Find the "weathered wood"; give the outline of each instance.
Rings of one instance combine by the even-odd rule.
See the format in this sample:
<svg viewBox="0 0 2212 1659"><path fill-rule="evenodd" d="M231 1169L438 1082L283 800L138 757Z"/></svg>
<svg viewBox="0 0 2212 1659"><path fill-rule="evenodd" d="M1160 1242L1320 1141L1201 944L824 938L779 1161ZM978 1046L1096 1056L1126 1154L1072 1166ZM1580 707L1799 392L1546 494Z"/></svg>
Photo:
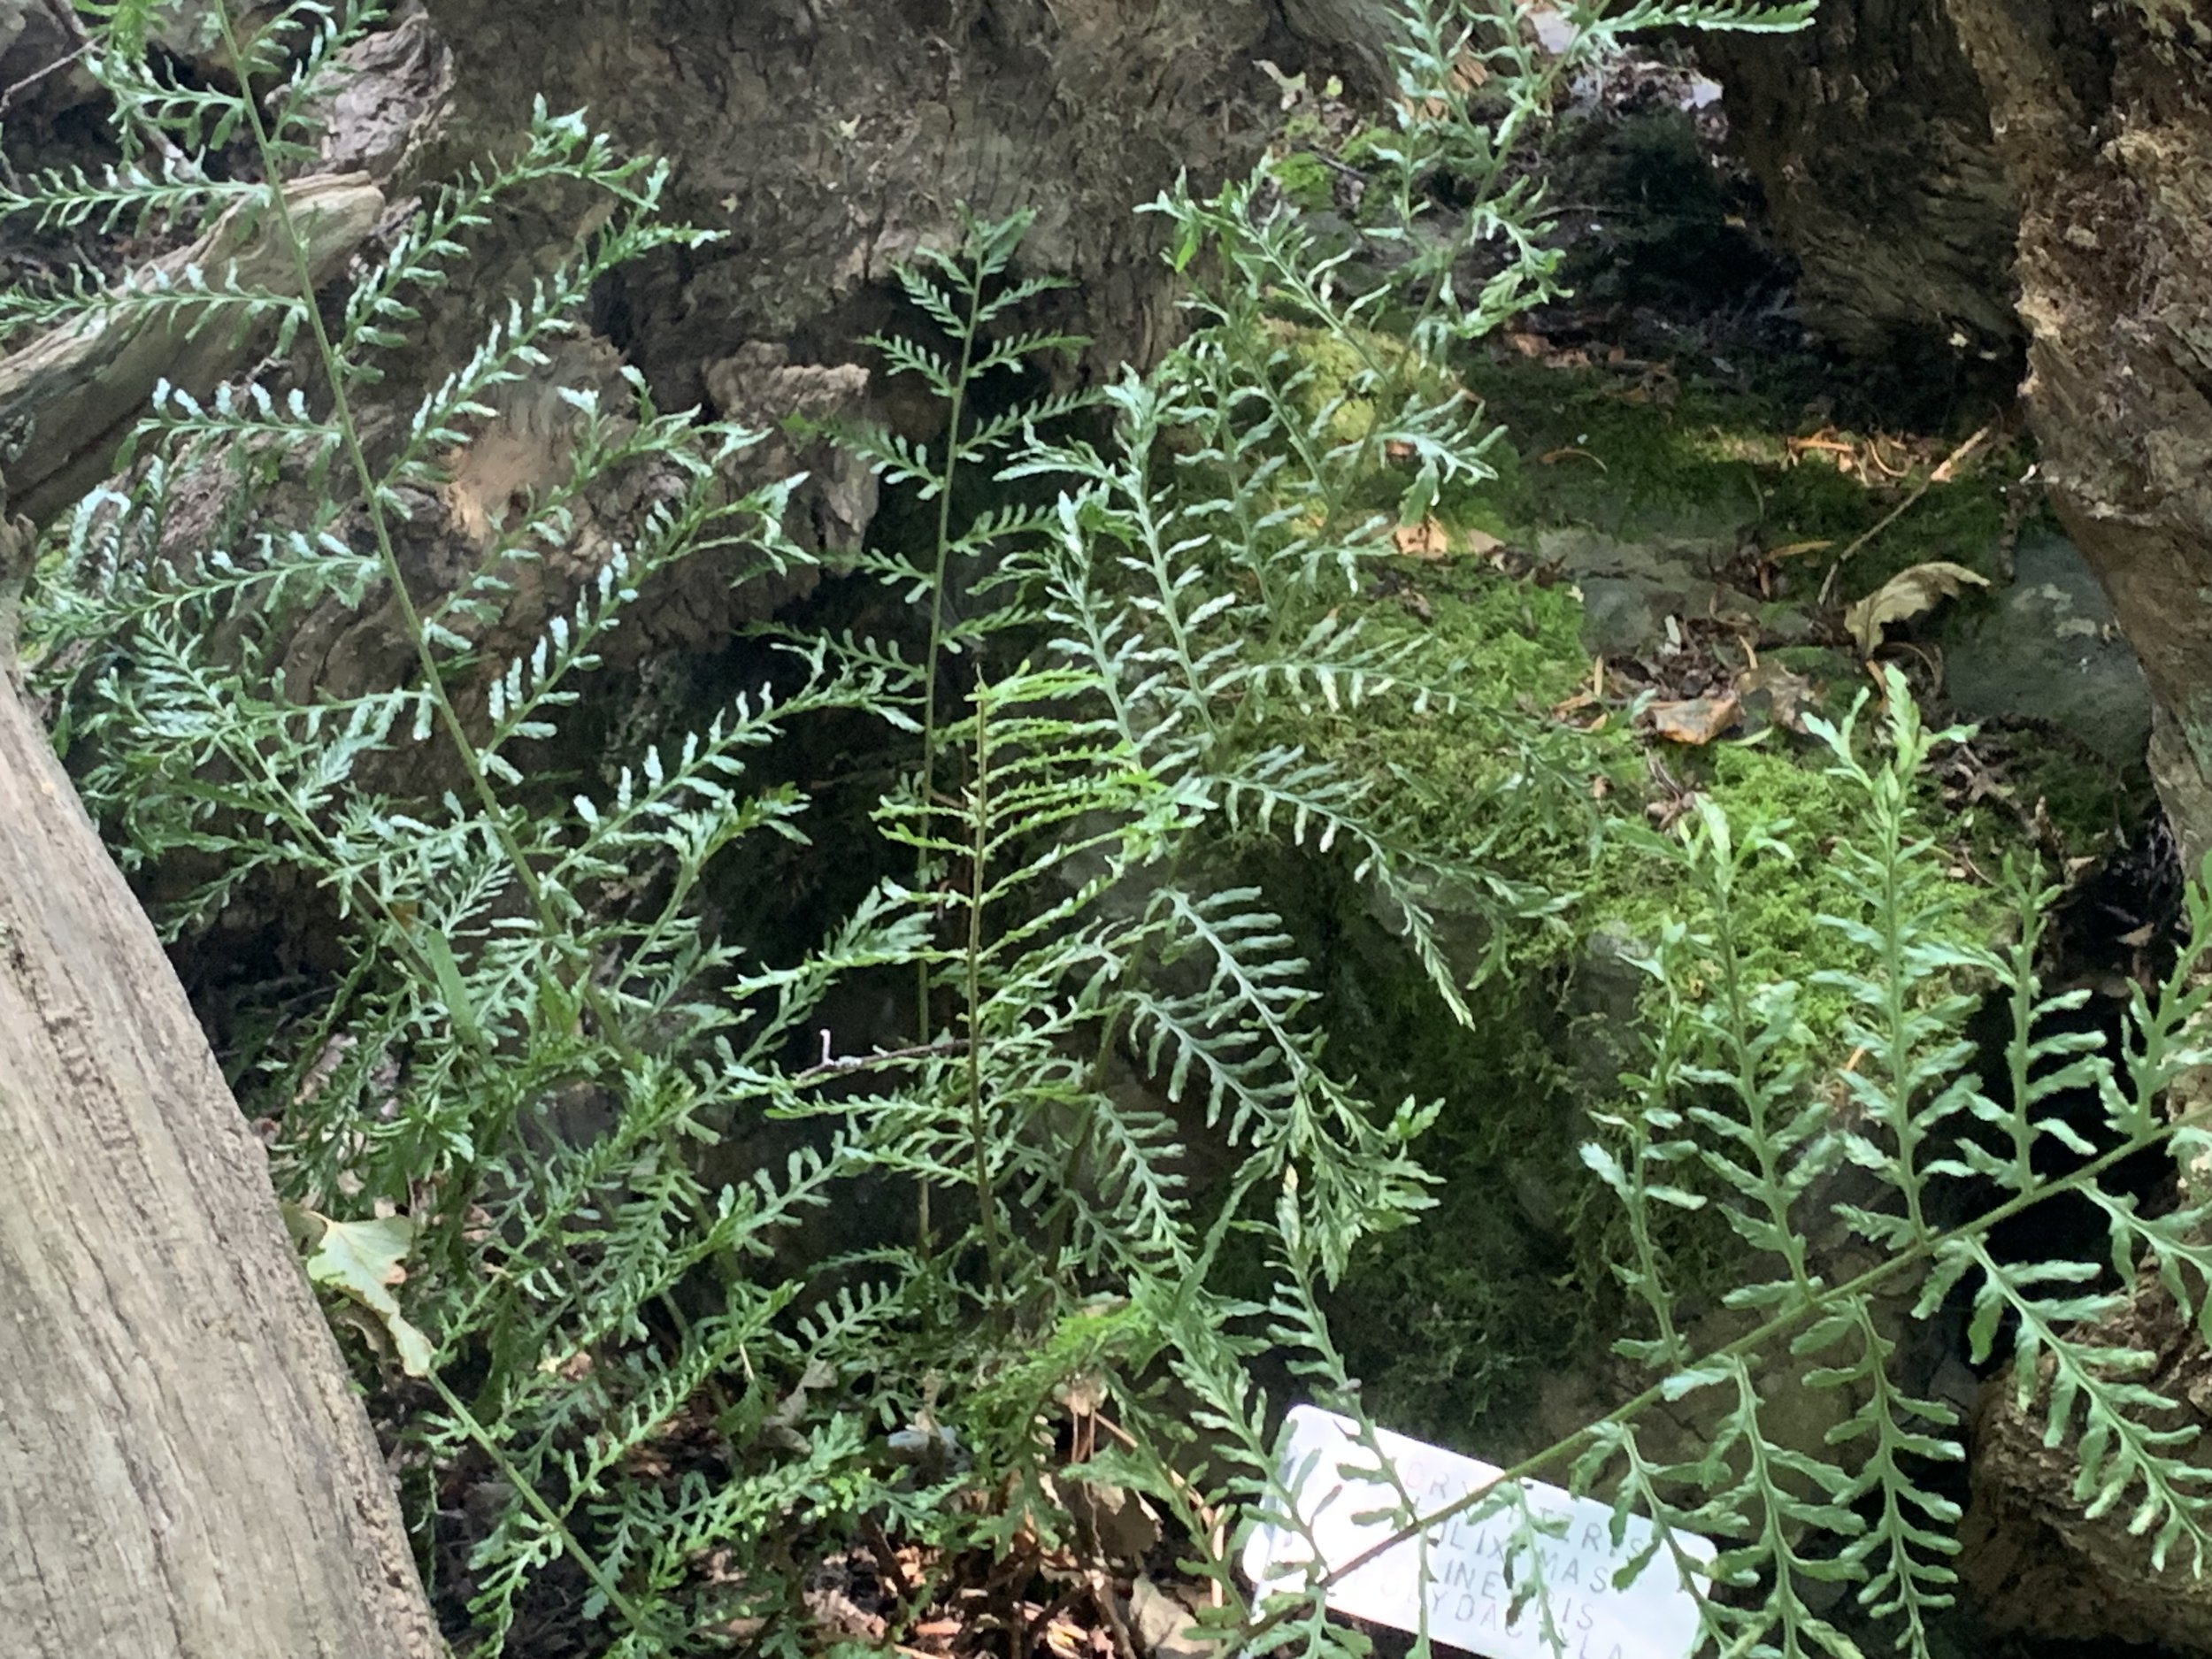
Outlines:
<svg viewBox="0 0 2212 1659"><path fill-rule="evenodd" d="M9 676L0 675L0 1626L30 1659L425 1659L442 1648L416 1577L387 1471L279 1217L259 1146L248 1133L169 964ZM192 314L127 310L50 333L0 362L0 428L23 445L9 471L34 518L52 517L104 474L160 378L202 394L246 362L259 342L219 317L191 334ZM233 211L196 243L158 262L172 281L189 269L277 292L292 286L291 259L265 217ZM288 196L319 279L330 275L370 232L384 202L359 174L302 180Z"/></svg>
<svg viewBox="0 0 2212 1659"><path fill-rule="evenodd" d="M2154 1537L2132 1532L2127 1524L2142 1489L2134 1486L2110 1513L2091 1520L2075 1490L2080 1467L2080 1444L2075 1432L2047 1445L2043 1402L2024 1412L2017 1407L2013 1372L2008 1367L1985 1386L1972 1431L1971 1502L1961 1528L1960 1571L1990 1627L2043 1641L2159 1644L2170 1651L2200 1653L2212 1647L2212 1579L2193 1574L2187 1540L2176 1543L2162 1571L2154 1565ZM2160 1356L2159 1370L2141 1379L2179 1404L2147 1418L2155 1428L2204 1431L2212 1422L2212 1356L2153 1271L2144 1273L2122 1307L2076 1336L2089 1342L2135 1347ZM2052 1362L2041 1362L2047 1392Z"/></svg>
<svg viewBox="0 0 2212 1659"><path fill-rule="evenodd" d="M257 332L239 327L240 318L197 309L127 307L56 329L0 361L0 434L23 442L23 453L6 466L9 491L18 508L42 522L64 511L106 475L116 453L162 379L202 396L265 345ZM242 289L281 294L298 288L291 255L265 204L254 211L234 207L193 245L165 257L134 279L137 286L181 285L188 269ZM366 237L384 209L384 197L363 173L317 176L287 186L287 199L319 283L332 277Z"/></svg>
<svg viewBox="0 0 2212 1659"><path fill-rule="evenodd" d="M2152 755L2160 788L2191 870L2212 847L2212 39L2169 7L2140 0L2098 11L2076 3L2032 12L1997 0L1947 0L1947 12L1985 92L1993 136L2021 206L2018 241L2020 311L2031 332L2027 401L2054 500L2067 527L2112 597L2116 619L2141 660L2159 710Z"/></svg>
<svg viewBox="0 0 2212 1659"><path fill-rule="evenodd" d="M1841 345L1867 356L1902 347L1931 380L1954 373L1946 350L2003 352L2024 336L2030 373L2023 392L2055 508L2112 599L2117 621L2141 660L2157 705L2151 768L2190 869L2212 849L2212 40L2197 19L2153 0L2021 6L2004 0L1824 0L1814 27L1801 36L1713 36L1699 48L1726 81L1732 133L1767 191L1779 233L1805 268L1801 296L1809 322Z"/></svg>
<svg viewBox="0 0 2212 1659"><path fill-rule="evenodd" d="M442 1651L418 1582L388 1475L343 1364L282 1227L260 1147L248 1131L156 938L8 676L0 675L0 1627L6 1653L29 1659L422 1659Z"/></svg>
<svg viewBox="0 0 2212 1659"><path fill-rule="evenodd" d="M1692 36L1699 58L1724 83L1731 144L1759 179L1774 230L1801 266L1795 302L1811 329L1863 359L1906 361L1926 378L1943 382L1986 354L2012 363L2021 332L2011 294L2014 211L2010 184L1993 148L1980 90L1938 0L1824 0L1810 27L1789 35L1713 33Z"/></svg>

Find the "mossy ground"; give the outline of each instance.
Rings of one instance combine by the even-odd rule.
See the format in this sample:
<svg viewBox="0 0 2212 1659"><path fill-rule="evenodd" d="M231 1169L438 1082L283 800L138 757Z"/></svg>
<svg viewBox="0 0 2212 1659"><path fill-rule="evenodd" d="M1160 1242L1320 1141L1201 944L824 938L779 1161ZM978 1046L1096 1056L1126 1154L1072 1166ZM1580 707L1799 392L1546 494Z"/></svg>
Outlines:
<svg viewBox="0 0 2212 1659"><path fill-rule="evenodd" d="M1305 740L1382 781L1417 829L1515 880L1573 896L1555 918L1522 928L1502 971L1476 991L1474 1027L1459 1031L1428 992L1362 943L1371 921L1336 919L1329 1002L1339 1048L1374 1085L1447 1102L1425 1154L1440 1179L1438 1207L1421 1228L1381 1240L1357 1266L1341 1300L1346 1340L1386 1422L1494 1455L1522 1442L1540 1379L1603 1350L1621 1309L1606 1263L1618 1219L1576 1155L1608 1079L1594 1079L1575 995L1594 934L1651 943L1667 922L1709 923L1688 878L1617 832L1678 789L1706 796L1738 826L1777 833L1794 856L1764 861L1740 891L1738 921L1753 974L1799 981L1809 1061L1834 1064L1845 1056L1842 994L1816 986L1815 974L1853 965L1848 939L1820 918L1860 913L1834 849L1855 834L1861 806L1828 771L1824 746L1778 727L1693 749L1640 734L1619 707L1587 730L1550 712L1592 681L1578 594L1466 556L1402 564L1357 603L1372 630L1425 639L1438 672L1468 694L1460 708L1417 715L1386 704L1313 717ZM1525 549L1552 526L1589 526L1614 536L1754 537L1766 549L1811 543L1781 598L1811 609L1829 558L1881 521L1898 499L1791 442L1801 419L1758 395L1671 383L1663 400L1646 380L1491 357L1471 365L1468 379L1511 435L1493 452L1498 479L1448 490L1436 511L1459 546L1470 529ZM1855 598L1909 565L1939 557L1997 576L2007 507L1987 470L1931 488L1844 563L1831 599ZM1986 941L2008 924L2005 898L1977 875L2018 826L1995 807L1952 812L1928 781L1929 833L1959 851L1957 930ZM1811 647L1805 661L1834 672L1824 705L1840 710L1866 686L1849 651ZM2085 833L2116 811L2098 781L2073 772L2066 819ZM1335 396L1343 368L1325 347L1316 357L1316 397ZM1713 1275L1732 1272L1726 1246L1688 1240ZM1621 1039L1617 1006L1594 1012ZM1355 403L1339 417L1349 431L1363 416Z"/></svg>

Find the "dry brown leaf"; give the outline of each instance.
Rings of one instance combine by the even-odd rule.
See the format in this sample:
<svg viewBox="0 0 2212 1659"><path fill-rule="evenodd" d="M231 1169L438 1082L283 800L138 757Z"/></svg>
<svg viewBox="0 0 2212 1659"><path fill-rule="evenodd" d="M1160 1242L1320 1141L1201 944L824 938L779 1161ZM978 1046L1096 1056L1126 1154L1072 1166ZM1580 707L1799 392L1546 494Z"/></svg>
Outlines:
<svg viewBox="0 0 2212 1659"><path fill-rule="evenodd" d="M1813 701L1814 692L1810 680L1774 663L1765 663L1747 670L1737 677L1734 688L1740 698L1763 693L1770 700L1772 721L1793 732L1803 732L1803 712Z"/></svg>
<svg viewBox="0 0 2212 1659"><path fill-rule="evenodd" d="M1823 550L1834 545L1832 537L1793 541L1766 549L1765 557L1770 560L1777 560Z"/></svg>
<svg viewBox="0 0 2212 1659"><path fill-rule="evenodd" d="M1449 76L1447 89L1454 97L1463 97L1486 83L1490 74L1489 67L1473 50L1459 52ZM1450 113L1451 105L1447 99L1430 97L1417 103L1409 98L1401 98L1402 106L1428 120L1440 120Z"/></svg>
<svg viewBox="0 0 2212 1659"><path fill-rule="evenodd" d="M1644 711L1644 721L1650 732L1665 740L1696 746L1706 745L1732 727L1739 718L1741 704L1734 695L1650 703Z"/></svg>
<svg viewBox="0 0 2212 1659"><path fill-rule="evenodd" d="M1583 449L1569 446L1548 451L1539 457L1540 465L1553 465L1563 459L1572 457L1588 460L1598 465L1601 471L1609 471L1601 458Z"/></svg>
<svg viewBox="0 0 2212 1659"><path fill-rule="evenodd" d="M1463 534L1467 550L1476 556L1486 557L1498 552L1506 545L1502 540L1479 528L1470 528Z"/></svg>
<svg viewBox="0 0 2212 1659"><path fill-rule="evenodd" d="M1395 550L1402 556L1425 561L1441 560L1451 551L1449 534L1439 520L1431 515L1416 525L1400 525L1392 531L1392 541Z"/></svg>
<svg viewBox="0 0 2212 1659"><path fill-rule="evenodd" d="M1863 655L1870 656L1881 642L1883 630L1888 624L1918 616L1969 586L1987 587L1989 579L1964 566L1947 561L1931 561L1901 570L1875 592L1847 608L1843 620Z"/></svg>

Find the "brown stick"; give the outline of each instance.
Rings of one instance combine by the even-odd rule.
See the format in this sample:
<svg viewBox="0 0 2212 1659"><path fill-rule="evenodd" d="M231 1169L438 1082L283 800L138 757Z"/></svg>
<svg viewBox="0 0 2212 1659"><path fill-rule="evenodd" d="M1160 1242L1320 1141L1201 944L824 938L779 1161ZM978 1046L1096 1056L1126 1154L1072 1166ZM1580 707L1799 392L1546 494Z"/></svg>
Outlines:
<svg viewBox="0 0 2212 1659"><path fill-rule="evenodd" d="M110 471L115 454L164 379L199 397L250 360L257 342L231 319L197 307L173 309L124 303L104 315L58 326L0 360L0 441L21 442L24 452L5 468L7 491L15 509L42 524L68 509ZM190 272L248 290L285 294L295 285L289 254L272 227L265 203L240 204L196 242L134 274L135 288L184 284ZM285 187L292 215L306 238L316 280L327 280L367 236L384 210L384 197L365 173L305 178Z"/></svg>
<svg viewBox="0 0 2212 1659"><path fill-rule="evenodd" d="M1824 607L1832 599L1836 580L1843 565L1923 497L1936 481L1949 481L1957 465L1989 437L1996 423L1993 419L1956 447L1926 478L1919 481L1887 514L1855 538L1837 555L1824 578L1817 603Z"/></svg>

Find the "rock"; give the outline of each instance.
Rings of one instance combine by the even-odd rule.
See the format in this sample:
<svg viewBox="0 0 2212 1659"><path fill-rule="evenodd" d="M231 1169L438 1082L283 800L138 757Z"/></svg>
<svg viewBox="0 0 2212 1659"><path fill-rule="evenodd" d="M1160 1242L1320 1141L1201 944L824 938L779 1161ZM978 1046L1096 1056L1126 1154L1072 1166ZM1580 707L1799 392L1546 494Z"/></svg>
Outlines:
<svg viewBox="0 0 2212 1659"><path fill-rule="evenodd" d="M1597 657L1632 656L1653 648L1663 637L1667 617L1701 618L1733 613L1751 617L1756 605L1745 595L1715 580L1712 573L1732 552L1732 546L1716 541L1666 536L1627 542L1585 527L1546 531L1537 538L1537 557L1574 581L1585 604L1584 648Z"/></svg>
<svg viewBox="0 0 2212 1659"><path fill-rule="evenodd" d="M1190 1608L1175 1596L1161 1589L1148 1577L1140 1576L1133 1584L1129 1601L1131 1631L1143 1650L1162 1659L1206 1659L1219 1650L1219 1643L1200 1638L1190 1629L1194 1617Z"/></svg>
<svg viewBox="0 0 2212 1659"><path fill-rule="evenodd" d="M1993 603L1952 606L1933 634L1944 651L1946 688L1956 710L1970 718L2026 718L2055 725L2113 766L2139 764L2150 734L2152 705L2149 689L2133 650L2118 634L2110 604L2085 561L2070 541L2054 531L2023 535L2016 550L2015 580Z"/></svg>

